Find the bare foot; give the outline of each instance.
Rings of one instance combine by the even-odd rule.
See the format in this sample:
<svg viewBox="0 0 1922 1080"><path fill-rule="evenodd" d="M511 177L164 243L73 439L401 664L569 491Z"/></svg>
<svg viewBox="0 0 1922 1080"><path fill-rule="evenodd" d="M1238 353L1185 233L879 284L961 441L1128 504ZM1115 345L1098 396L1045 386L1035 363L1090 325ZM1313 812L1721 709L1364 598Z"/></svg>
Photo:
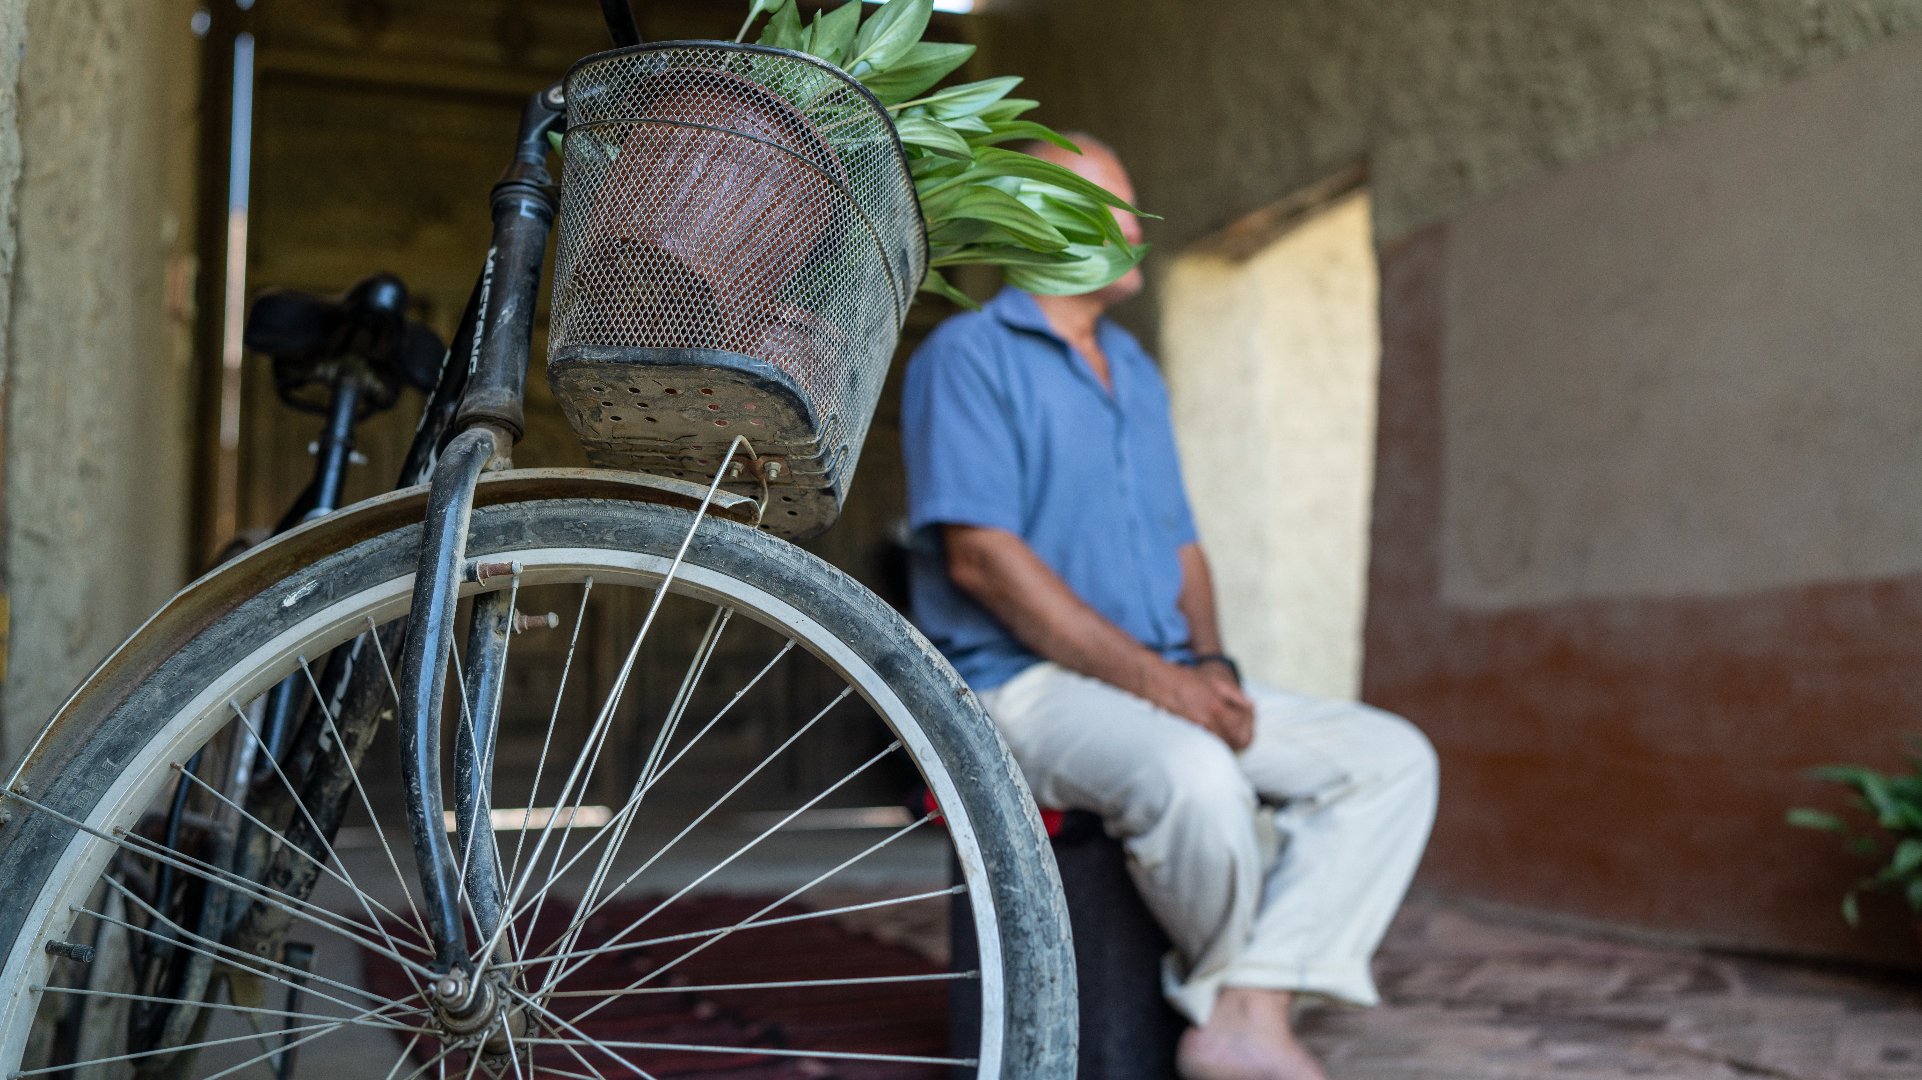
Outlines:
<svg viewBox="0 0 1922 1080"><path fill-rule="evenodd" d="M1187 1030L1178 1047L1177 1069L1183 1080L1327 1080L1326 1074L1308 1051L1295 1039L1289 1024L1290 995L1284 992L1225 988L1207 1024Z"/></svg>

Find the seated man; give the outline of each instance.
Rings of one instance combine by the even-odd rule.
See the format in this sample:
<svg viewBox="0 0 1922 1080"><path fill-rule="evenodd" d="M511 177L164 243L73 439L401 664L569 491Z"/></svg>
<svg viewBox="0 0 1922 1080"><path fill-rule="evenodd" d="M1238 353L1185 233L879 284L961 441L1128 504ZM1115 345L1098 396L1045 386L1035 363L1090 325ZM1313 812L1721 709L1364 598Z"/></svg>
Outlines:
<svg viewBox="0 0 1922 1080"><path fill-rule="evenodd" d="M1179 1070L1190 1080L1312 1080L1325 1074L1291 1034L1290 1003L1300 993L1365 1005L1378 1001L1368 963L1401 900L1426 842L1436 799L1436 761L1427 740L1405 720L1363 705L1317 699L1241 681L1219 638L1212 587L1180 475L1164 384L1142 347L1102 313L1140 290L1139 270L1092 294L1058 298L1005 290L979 312L954 316L932 334L908 365L902 409L910 519L917 538L911 570L915 619L981 697L1042 805L1093 811L1124 844L1137 887L1175 945L1163 975L1168 1000L1194 1024L1180 1041ZM1112 151L1083 135L1081 156L1042 146L1035 151L1134 201L1128 178ZM1286 844L1278 861L1264 858L1261 804L1275 805ZM1139 223L1121 214L1122 227L1138 243Z"/></svg>

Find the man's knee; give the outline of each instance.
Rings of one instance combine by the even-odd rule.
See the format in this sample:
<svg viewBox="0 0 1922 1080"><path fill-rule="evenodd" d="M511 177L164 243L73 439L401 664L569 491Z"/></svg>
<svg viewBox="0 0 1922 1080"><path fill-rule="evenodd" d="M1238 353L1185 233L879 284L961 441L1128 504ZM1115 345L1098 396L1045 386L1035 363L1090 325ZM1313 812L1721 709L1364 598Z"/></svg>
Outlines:
<svg viewBox="0 0 1922 1080"><path fill-rule="evenodd" d="M1363 728L1361 743L1366 749L1369 771L1387 780L1432 790L1438 783L1439 761L1432 744L1419 728L1400 716L1370 707L1363 707L1354 722Z"/></svg>
<svg viewBox="0 0 1922 1080"><path fill-rule="evenodd" d="M1145 828L1171 817L1213 818L1248 814L1254 807L1256 797L1234 754L1220 738L1196 726L1158 747L1142 764L1143 774L1137 801L1145 819L1140 823Z"/></svg>

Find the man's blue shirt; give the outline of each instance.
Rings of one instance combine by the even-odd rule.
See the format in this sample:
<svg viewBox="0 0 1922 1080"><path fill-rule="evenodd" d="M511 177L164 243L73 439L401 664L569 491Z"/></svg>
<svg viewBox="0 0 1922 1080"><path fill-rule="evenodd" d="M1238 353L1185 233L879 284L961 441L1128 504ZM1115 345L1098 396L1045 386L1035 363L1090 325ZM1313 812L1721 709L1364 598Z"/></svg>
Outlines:
<svg viewBox="0 0 1922 1080"><path fill-rule="evenodd" d="M999 686L1039 659L1000 623L950 581L937 525L952 524L995 527L1017 534L1085 603L1140 641L1174 659L1186 655L1189 628L1177 605L1182 582L1179 549L1197 538L1178 463L1166 390L1155 364L1130 333L1103 319L1097 333L1109 364L1113 390L1104 387L1087 362L1051 329L1032 296L1012 289L1001 292L980 311L956 316L939 325L908 363L903 393L902 422L910 527L915 534L910 569L913 619L977 691Z"/></svg>

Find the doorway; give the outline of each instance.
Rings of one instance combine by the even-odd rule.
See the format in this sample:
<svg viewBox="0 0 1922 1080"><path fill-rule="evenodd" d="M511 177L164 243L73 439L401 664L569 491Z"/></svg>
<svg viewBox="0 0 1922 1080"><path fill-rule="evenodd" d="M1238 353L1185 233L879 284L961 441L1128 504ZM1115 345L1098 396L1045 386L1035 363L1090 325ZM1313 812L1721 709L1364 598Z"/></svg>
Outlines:
<svg viewBox="0 0 1922 1080"><path fill-rule="evenodd" d="M1162 289L1162 352L1191 500L1213 570L1225 643L1249 675L1292 690L1333 697L1355 697L1360 685L1374 461L1379 355L1378 278L1368 195L1357 174L1303 193L1191 247L1176 258Z"/></svg>

